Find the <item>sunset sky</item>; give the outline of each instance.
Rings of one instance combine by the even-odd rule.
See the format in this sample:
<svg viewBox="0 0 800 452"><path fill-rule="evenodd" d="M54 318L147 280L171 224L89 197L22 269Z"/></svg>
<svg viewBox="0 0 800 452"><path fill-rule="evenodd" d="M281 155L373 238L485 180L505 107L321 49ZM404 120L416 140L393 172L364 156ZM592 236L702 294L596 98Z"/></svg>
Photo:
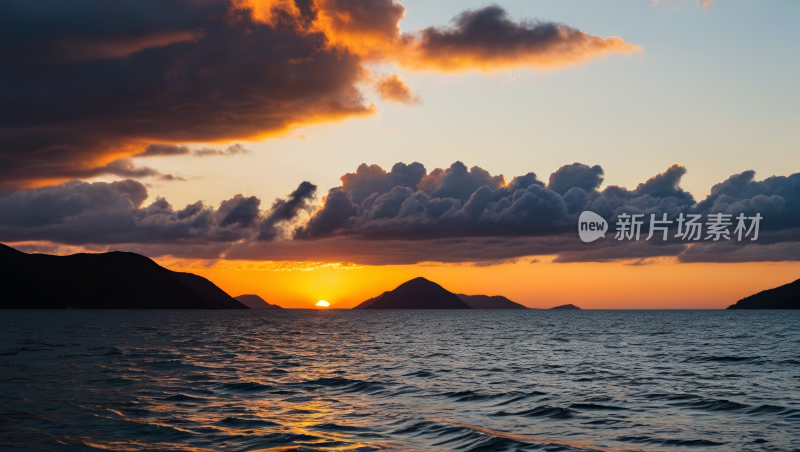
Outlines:
<svg viewBox="0 0 800 452"><path fill-rule="evenodd" d="M281 306L310 308L323 298L334 308L348 308L421 275L456 293L502 295L530 307L547 308L569 302L585 308L723 308L747 295L800 278L800 72L798 2L643 0L620 2L574 1L476 1L238 0L150 1L117 6L95 0L41 5L11 0L0 5L0 103L0 241L23 251L63 254L118 250L142 253L171 269L202 274L233 296L251 292ZM758 242L614 242L613 218L624 212L655 214L759 213L764 217ZM613 228L606 239L584 245L577 237L577 215L584 210L600 212Z"/></svg>

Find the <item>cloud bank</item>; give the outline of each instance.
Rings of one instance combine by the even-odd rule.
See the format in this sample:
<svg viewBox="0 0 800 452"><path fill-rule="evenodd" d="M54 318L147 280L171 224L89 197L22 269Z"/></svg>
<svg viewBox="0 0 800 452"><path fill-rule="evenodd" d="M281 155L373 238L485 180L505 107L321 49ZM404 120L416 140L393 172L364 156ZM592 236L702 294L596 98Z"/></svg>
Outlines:
<svg viewBox="0 0 800 452"><path fill-rule="evenodd" d="M603 168L577 163L562 166L544 181L532 172L509 179L475 166L470 168L460 162L428 172L421 163L397 164L387 171L377 165L364 165L341 177L342 185L329 190L317 203L317 186L303 181L296 190L266 206L256 197L236 196L212 207L200 201L177 210L161 197L146 206L147 188L134 180L107 183L74 181L50 187L9 192L0 195L0 242L46 241L50 243L125 249L155 256L330 262L346 261L361 264L394 264L427 262L482 262L507 260L529 255L557 255L556 262L605 261L674 257L683 262L787 261L800 259L800 173L757 180L753 171L744 171L714 185L709 196L699 201L679 186L687 168L675 164L631 189L611 185L603 187ZM757 241L688 241L677 236L674 221L666 239L646 241L651 213L659 220L665 212L672 221L679 215L703 215L721 213L763 216ZM578 240L577 220L583 210L591 210L608 220L611 228L606 238L587 244ZM615 241L614 226L620 214L644 214L641 241Z"/></svg>
<svg viewBox="0 0 800 452"><path fill-rule="evenodd" d="M612 53L630 53L640 49L619 38L594 36L560 23L511 20L504 9L495 5L458 14L451 25L402 34L399 25L406 12L402 4L389 0L235 0L106 2L101 0L47 1L7 0L0 3L0 132L0 189L30 188L106 174L124 177L176 178L145 167L135 167L127 158L163 155L228 156L242 152L210 148L191 151L184 144L259 140L282 134L298 126L375 114L377 108L366 100L364 92L375 91L382 100L414 105L422 101L399 75L372 74L364 65L389 62L410 70L456 71L501 69L509 66L551 69Z"/></svg>

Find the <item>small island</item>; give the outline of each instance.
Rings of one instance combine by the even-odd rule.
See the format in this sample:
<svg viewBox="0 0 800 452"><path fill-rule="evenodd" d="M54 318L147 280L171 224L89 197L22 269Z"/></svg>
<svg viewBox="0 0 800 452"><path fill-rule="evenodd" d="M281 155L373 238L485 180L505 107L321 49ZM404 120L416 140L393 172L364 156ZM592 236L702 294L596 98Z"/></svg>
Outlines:
<svg viewBox="0 0 800 452"><path fill-rule="evenodd" d="M456 294L447 290L435 283L422 277L418 277L404 283L393 290L385 292L375 297L368 299L352 309L529 309L502 296L472 295Z"/></svg>
<svg viewBox="0 0 800 452"><path fill-rule="evenodd" d="M576 306L572 304L564 304L566 305L562 305L551 308L549 309L560 310L581 310L581 308Z"/></svg>
<svg viewBox="0 0 800 452"><path fill-rule="evenodd" d="M233 298L246 306L250 309L282 309L282 307L275 304L271 304L267 302L259 296L254 294L246 294L244 295L237 296Z"/></svg>
<svg viewBox="0 0 800 452"><path fill-rule="evenodd" d="M393 290L385 292L379 296L369 299L352 309L473 309L453 293L448 291L439 285L422 277L418 277L404 283Z"/></svg>

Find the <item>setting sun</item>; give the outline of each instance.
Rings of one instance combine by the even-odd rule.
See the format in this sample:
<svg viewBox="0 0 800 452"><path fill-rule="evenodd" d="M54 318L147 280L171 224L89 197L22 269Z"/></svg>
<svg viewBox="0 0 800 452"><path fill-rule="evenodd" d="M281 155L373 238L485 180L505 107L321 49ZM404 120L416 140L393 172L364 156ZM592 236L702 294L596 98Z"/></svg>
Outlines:
<svg viewBox="0 0 800 452"><path fill-rule="evenodd" d="M315 306L322 307L329 307L330 305L330 303L324 300L321 300L317 302Z"/></svg>

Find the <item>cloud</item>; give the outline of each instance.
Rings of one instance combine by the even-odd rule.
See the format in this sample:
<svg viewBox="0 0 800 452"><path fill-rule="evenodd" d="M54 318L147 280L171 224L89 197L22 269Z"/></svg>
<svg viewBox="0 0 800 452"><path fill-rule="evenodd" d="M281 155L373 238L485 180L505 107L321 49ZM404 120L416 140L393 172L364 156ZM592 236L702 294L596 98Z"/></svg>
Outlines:
<svg viewBox="0 0 800 452"><path fill-rule="evenodd" d="M422 99L419 95L415 95L411 90L404 79L399 74L392 74L377 77L375 83L375 90L378 92L381 99L387 101L400 103L408 105L419 105L423 103Z"/></svg>
<svg viewBox="0 0 800 452"><path fill-rule="evenodd" d="M484 71L524 67L550 70L611 53L630 53L640 51L641 47L626 42L620 38L595 36L560 23L538 20L513 21L503 7L494 4L474 10L467 9L455 16L450 27L430 27L414 32L402 34L398 23L406 16L403 5L392 0L317 0L310 2L307 11L282 1L243 0L235 3L239 9L250 10L254 19L274 25L282 12L292 16L291 23L306 32L318 32L324 35L329 48L343 49L372 61L392 61L409 70L431 70L449 72L478 69Z"/></svg>
<svg viewBox="0 0 800 452"><path fill-rule="evenodd" d="M164 2L149 0L97 9L93 2L81 0L34 9L27 1L0 2L0 56L3 60L0 93L4 106L0 115L0 188L15 188L112 173L105 165L114 160L146 152L152 143L175 144L260 139L284 133L296 126L373 114L376 110L357 87L369 75L360 58L350 53L321 51L325 44L324 35L300 33L230 16L230 5L223 0ZM76 39L101 45L128 36L146 36L203 29L203 33L190 40L177 40L146 47L126 55L97 54L87 59L63 58L59 49ZM151 20L156 9L158 20Z"/></svg>
<svg viewBox="0 0 800 452"><path fill-rule="evenodd" d="M274 240L283 232L279 226L288 226L292 220L296 218L301 211L310 211L312 208L311 200L316 196L317 187L309 182L303 182L297 189L290 194L288 200L280 199L275 200L269 212L263 220L258 237L259 240Z"/></svg>
<svg viewBox="0 0 800 452"><path fill-rule="evenodd" d="M183 178L174 176L170 174L164 174L154 169L147 167L137 167L130 159L118 159L106 165L98 173L98 174L102 172L111 174L122 177L129 178L157 177L163 180L183 180Z"/></svg>
<svg viewBox="0 0 800 452"><path fill-rule="evenodd" d="M179 43L195 43L206 34L203 30L176 30L170 31L156 32L139 36L124 36L116 37L100 42L89 39L85 40L78 38L69 39L64 41L61 48L61 56L67 59L79 60L92 59L121 58L149 48L157 48Z"/></svg>
<svg viewBox="0 0 800 452"><path fill-rule="evenodd" d="M131 250L139 249L153 255L154 250L146 247L153 244L170 245L172 252L183 257L196 256L218 256L237 241L255 239L257 231L275 230L279 223L291 223L313 195L316 187L305 182L285 200L277 199L269 210L262 211L260 200L254 196L246 197L239 195L223 201L215 208L200 201L177 210L166 199L159 197L149 205L143 206L148 197L147 188L139 181L125 180L111 183L73 181L50 187L5 193L0 198L0 240L8 242L41 240L66 245L100 245L127 244Z"/></svg>
<svg viewBox="0 0 800 452"><path fill-rule="evenodd" d="M512 21L501 7L495 5L460 13L449 27L434 27L402 35L399 25L407 10L392 0L229 0L177 1L142 0L131 3L111 3L99 9L93 0L48 3L48 7L36 8L27 0L0 1L0 75L4 79L0 89L0 189L32 188L75 179L123 173L124 158L162 155L185 156L231 155L244 152L214 149L189 149L188 144L256 140L282 135L300 126L375 114L378 109L366 99L364 90L374 78L366 65L389 62L411 70L457 71L502 69L513 66L551 69L611 53L628 53L639 49L617 37L600 38L559 23ZM399 75L378 77L377 94L385 100L411 104L421 102ZM136 177L163 177L155 172L140 172Z"/></svg>
<svg viewBox="0 0 800 452"><path fill-rule="evenodd" d="M478 188L485 186L493 190L505 186L505 179L504 175L492 176L481 168L476 166L469 169L461 162L456 162L446 169L435 168L430 174L423 177L417 186L420 190L436 198L454 198L463 201L468 200Z"/></svg>
<svg viewBox="0 0 800 452"><path fill-rule="evenodd" d="M172 156L191 155L197 157L220 156L225 156L244 155L253 153L241 144L237 143L223 149L203 147L203 148L192 150L187 146L181 146L165 144L151 144L141 153L134 155L134 157Z"/></svg>
<svg viewBox="0 0 800 452"><path fill-rule="evenodd" d="M498 5L492 5L476 10L465 10L454 18L452 27L444 28L431 27L423 30L418 34L404 37L407 44L398 58L402 65L411 69L432 69L442 71L459 71L467 69L495 70L501 68L529 67L539 69L551 69L585 61L591 58L613 53L627 54L639 51L642 47L628 43L617 37L602 38L559 23L544 21L526 21L516 22L510 19L506 11Z"/></svg>
<svg viewBox="0 0 800 452"><path fill-rule="evenodd" d="M697 5L703 8L704 12L705 11L712 7L714 3L714 0L697 0Z"/></svg>
<svg viewBox="0 0 800 452"><path fill-rule="evenodd" d="M688 3L688 0L651 0L651 7L655 8L663 5L668 6L674 11L676 11L680 9ZM715 0L696 0L696 5L706 11L711 8L714 4Z"/></svg>
<svg viewBox="0 0 800 452"><path fill-rule="evenodd" d="M598 165L591 167L578 163L573 163L575 164L562 166L549 177L548 189L563 195L571 189L577 187L584 191L590 191L598 189L604 180L604 170Z"/></svg>
<svg viewBox="0 0 800 452"><path fill-rule="evenodd" d="M352 201L359 204L367 197L375 193L385 193L397 186L415 188L422 178L427 173L423 165L415 162L410 164L398 163L393 166L389 173L377 165L360 164L355 173L347 173L340 178L343 190L350 194Z"/></svg>
<svg viewBox="0 0 800 452"><path fill-rule="evenodd" d="M45 188L0 193L0 242L45 241L62 245L125 249L153 256L330 262L382 265L427 262L502 262L526 256L555 255L554 262L606 262L622 260L644 263L666 257L681 262L729 262L797 260L800 237L800 173L757 180L753 171L744 171L714 185L709 196L698 202L679 185L687 169L676 164L631 189L611 185L601 188L602 168L578 164L563 166L551 175L547 186L532 172L510 179L456 162L446 169L436 168L429 173L421 163L397 163L389 172L376 165L360 165L355 172L342 175L342 186L332 188L316 203L317 186L303 181L295 191L265 207L258 197L235 196L211 207L199 201L176 210L163 197L146 206L147 187L133 180L110 183L74 181ZM647 241L650 215L660 219L665 212L672 221L680 215L702 215L704 223L712 213L762 215L758 240L728 241L688 241L676 236L677 223L671 224L666 242L658 232L653 240ZM583 210L591 210L609 221L610 229L605 238L588 244L580 241L576 232L578 217ZM619 214L643 214L640 241L614 240Z"/></svg>

